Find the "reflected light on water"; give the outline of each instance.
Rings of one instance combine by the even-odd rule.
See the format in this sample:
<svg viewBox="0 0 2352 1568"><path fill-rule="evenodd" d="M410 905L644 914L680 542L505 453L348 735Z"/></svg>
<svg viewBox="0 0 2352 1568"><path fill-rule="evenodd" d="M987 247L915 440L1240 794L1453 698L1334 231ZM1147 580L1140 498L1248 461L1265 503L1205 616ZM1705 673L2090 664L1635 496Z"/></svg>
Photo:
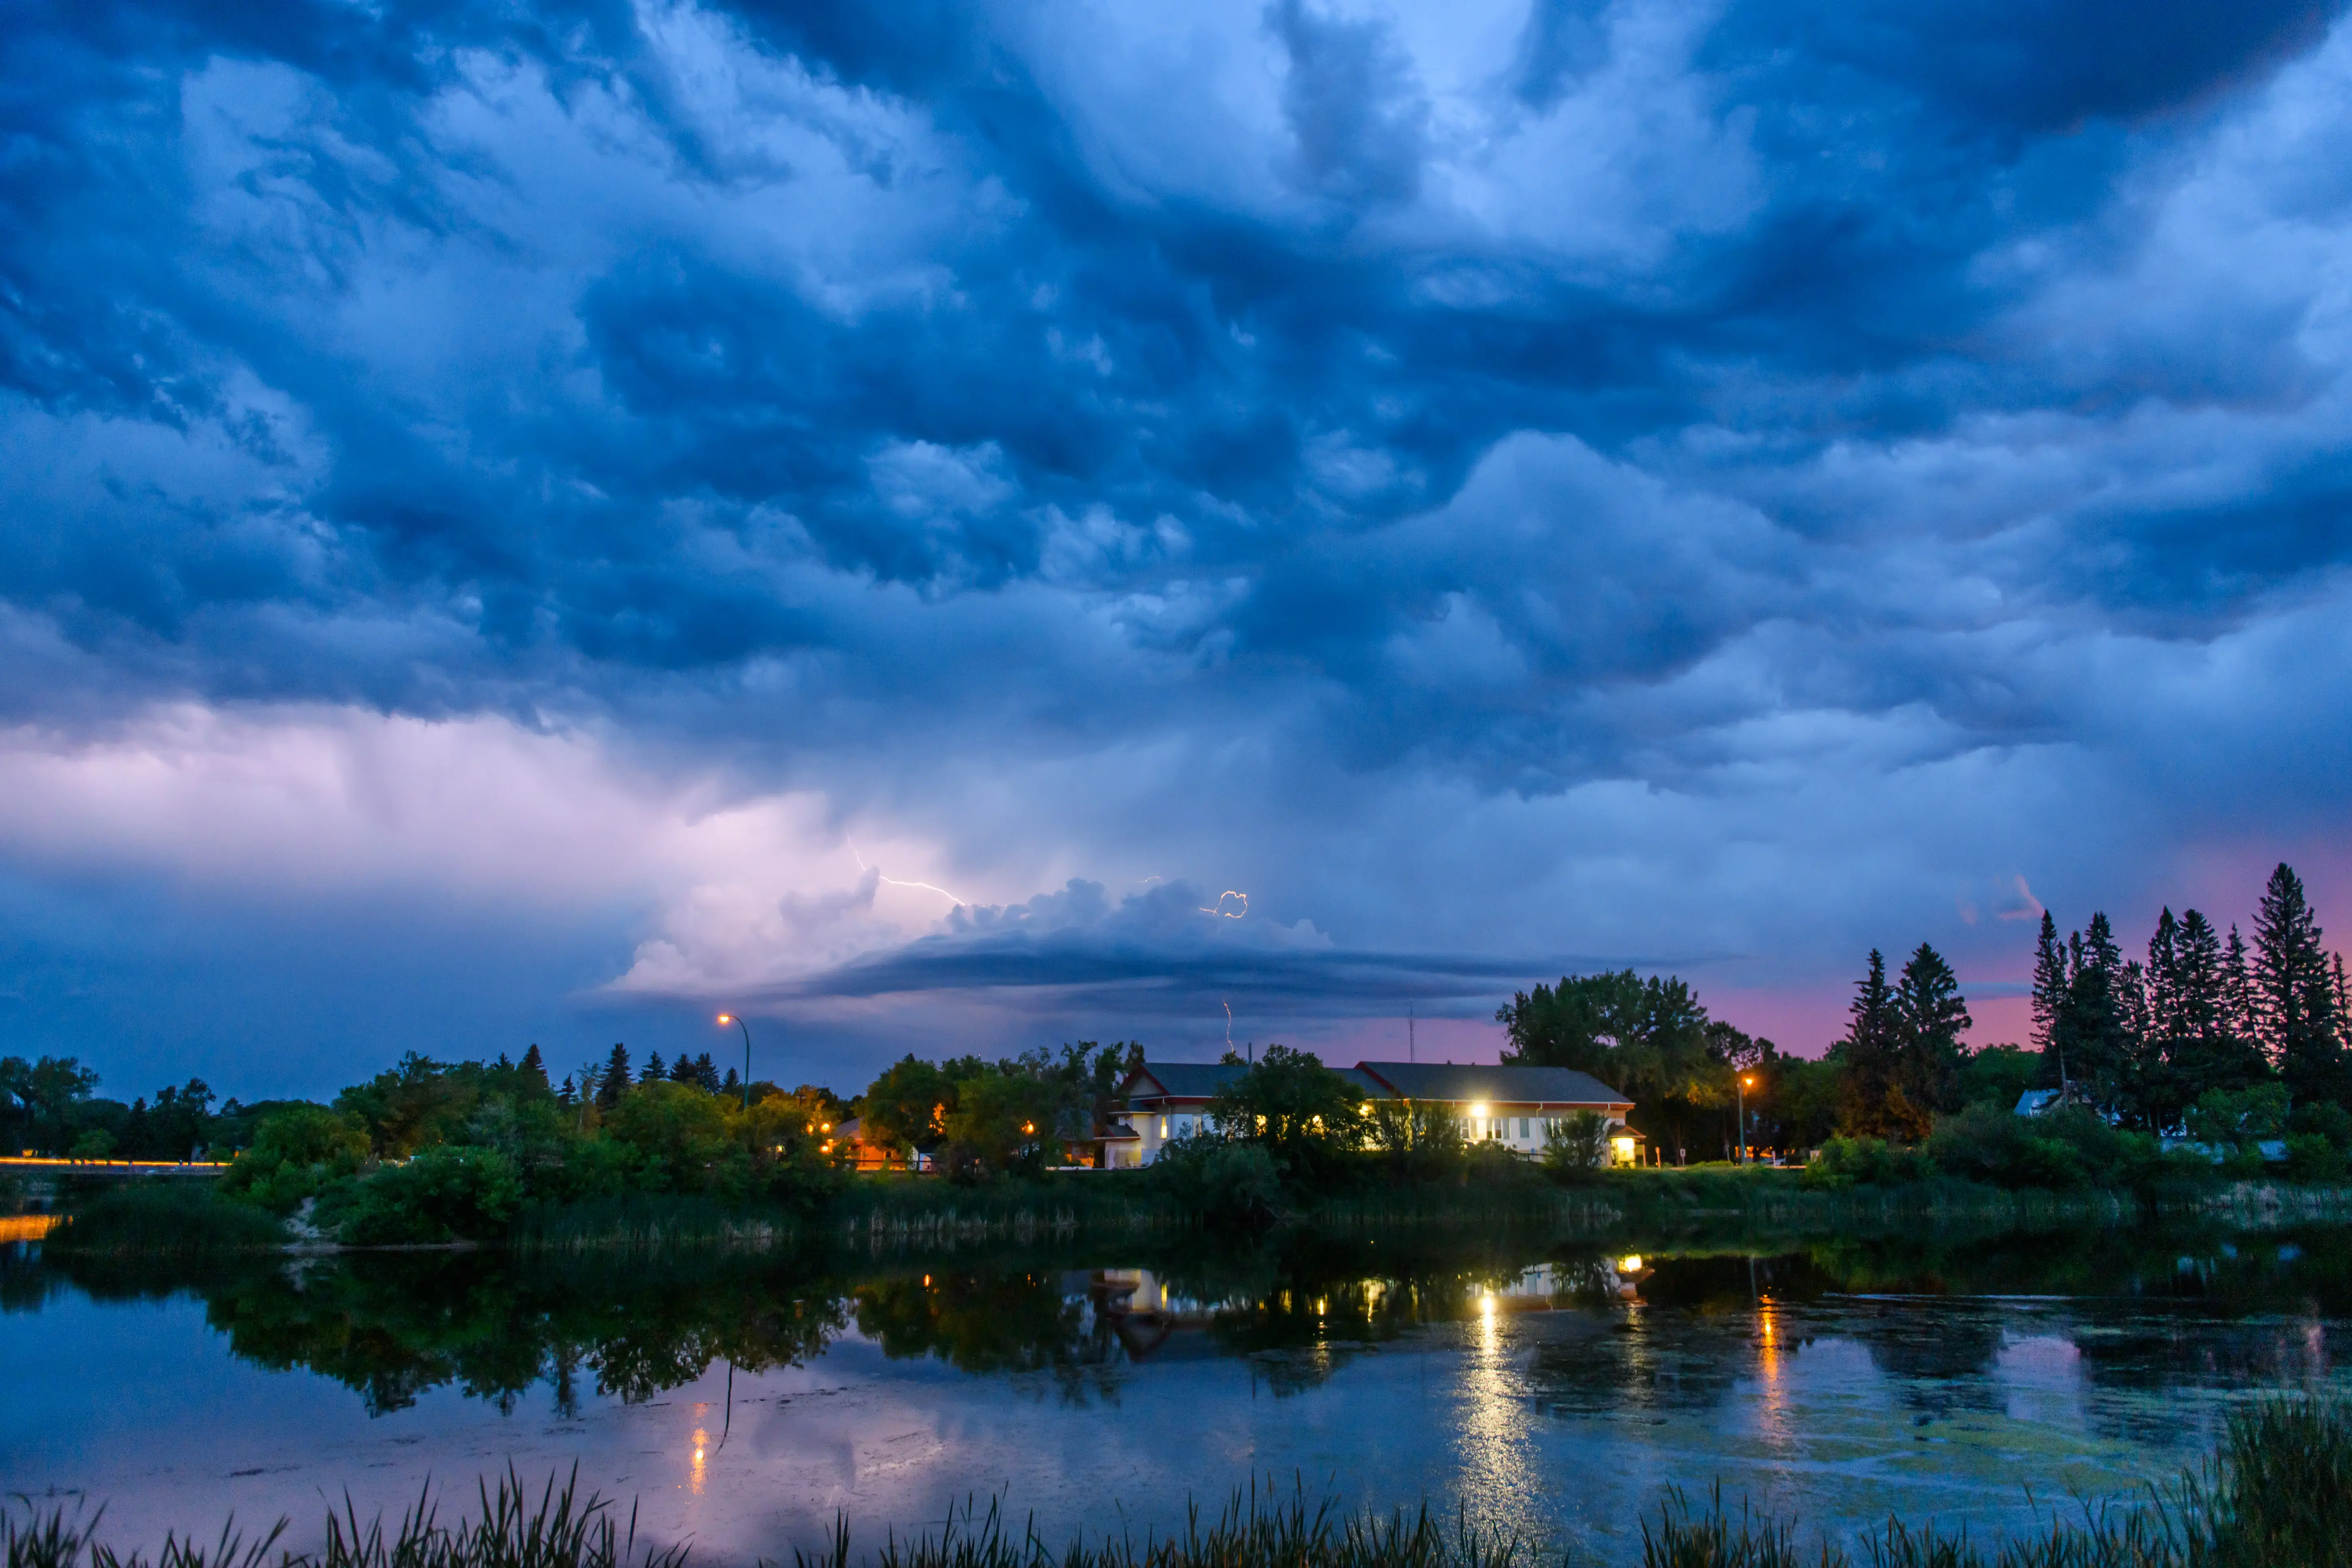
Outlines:
<svg viewBox="0 0 2352 1568"><path fill-rule="evenodd" d="M1526 1534L1535 1520L1538 1494L1530 1427L1536 1417L1522 1377L1506 1341L1497 1291L1489 1286L1479 1292L1468 1365L1461 1382L1462 1415L1459 1436L1463 1479L1458 1494L1486 1518L1472 1521L1480 1527Z"/></svg>
<svg viewBox="0 0 2352 1568"><path fill-rule="evenodd" d="M704 1493L707 1477L707 1461L706 1457L709 1440L707 1432L698 1426L693 1434L693 1447L689 1482L690 1492L697 1497Z"/></svg>

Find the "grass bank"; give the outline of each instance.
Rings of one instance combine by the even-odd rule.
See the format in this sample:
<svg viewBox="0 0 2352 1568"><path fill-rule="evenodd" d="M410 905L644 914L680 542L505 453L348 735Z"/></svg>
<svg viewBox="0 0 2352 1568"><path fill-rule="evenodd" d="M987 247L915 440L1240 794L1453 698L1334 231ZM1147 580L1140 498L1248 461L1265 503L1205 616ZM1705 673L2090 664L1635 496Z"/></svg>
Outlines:
<svg viewBox="0 0 2352 1568"><path fill-rule="evenodd" d="M1071 1173L970 1186L921 1176L862 1177L797 1204L736 1203L696 1194L640 1194L523 1209L484 1243L537 1255L673 1250L767 1253L843 1247L867 1253L1071 1239L1119 1242L1195 1234L1248 1236L1266 1223L1340 1236L1471 1228L1601 1242L1630 1231L1670 1237L1752 1228L1794 1237L1877 1233L1909 1225L2031 1229L2195 1217L2250 1230L2298 1223L2352 1223L2352 1187L2171 1180L2145 1188L2006 1189L1938 1176L1896 1184L1819 1187L1794 1170L1719 1165L1607 1172L1562 1186L1529 1168L1496 1178L1387 1185L1368 1182L1327 1194L1286 1196L1267 1216L1239 1224L1191 1203L1145 1172ZM79 1198L48 1245L62 1251L171 1255L278 1248L301 1239L268 1213L193 1183L134 1183Z"/></svg>
<svg viewBox="0 0 2352 1568"><path fill-rule="evenodd" d="M1989 1544L1896 1518L1864 1534L1856 1550L1802 1533L1801 1522L1734 1510L1714 1491L1703 1508L1675 1489L1643 1528L1643 1568L2340 1568L2352 1559L2352 1409L2336 1399L2292 1395L2256 1402L2234 1414L2215 1456L2139 1501L2090 1508L2032 1535ZM967 1512L934 1533L887 1536L879 1549L861 1553L845 1521L822 1548L792 1551L795 1568L1504 1568L1551 1560L1543 1550L1416 1512L1347 1514L1295 1489L1287 1496L1252 1492L1165 1535L1123 1535L1054 1547L1027 1529L1013 1531L998 1507ZM299 1555L276 1550L287 1521L249 1541L225 1527L215 1538L171 1538L151 1564L163 1568L685 1568L687 1549L639 1544L611 1503L550 1481L534 1494L511 1475L481 1491L476 1515L445 1524L428 1496L392 1524L330 1512L321 1551ZM152 1568L145 1556L114 1552L95 1538L98 1521L26 1502L0 1529L8 1568Z"/></svg>

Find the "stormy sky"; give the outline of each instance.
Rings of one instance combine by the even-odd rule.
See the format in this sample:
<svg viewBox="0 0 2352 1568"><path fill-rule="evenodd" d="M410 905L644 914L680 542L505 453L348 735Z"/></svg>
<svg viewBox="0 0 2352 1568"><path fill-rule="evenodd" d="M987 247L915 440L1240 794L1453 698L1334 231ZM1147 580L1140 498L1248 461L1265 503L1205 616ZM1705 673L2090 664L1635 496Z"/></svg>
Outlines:
<svg viewBox="0 0 2352 1568"><path fill-rule="evenodd" d="M1628 964L1684 973L1717 1014L1809 1053L1828 1042L1866 951L1932 942L1955 959L1987 1038L2019 1038L2033 919L2106 910L2138 942L2163 901L2242 921L2272 862L2294 861L2329 921L2352 921L2344 851L2352 728L2352 26L2336 5L2004 0L793 5L16 0L0 55L0 1052L80 1054L124 1097L197 1071L226 1093L323 1092L398 1055L730 1048L712 1013L750 1015L762 1076L856 1088L882 1058L1131 1037L1177 1057L1270 1039L1382 1057L1493 1054L1497 997L1564 971Z"/></svg>

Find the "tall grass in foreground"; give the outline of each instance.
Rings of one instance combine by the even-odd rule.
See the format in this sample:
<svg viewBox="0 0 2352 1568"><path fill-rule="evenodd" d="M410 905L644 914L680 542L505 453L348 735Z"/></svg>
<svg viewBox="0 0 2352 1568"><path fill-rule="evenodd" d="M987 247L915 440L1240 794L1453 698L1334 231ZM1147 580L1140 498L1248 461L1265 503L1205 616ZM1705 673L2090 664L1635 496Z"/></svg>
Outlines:
<svg viewBox="0 0 2352 1568"><path fill-rule="evenodd" d="M2139 1504L2103 1504L1992 1548L1898 1518L1863 1536L1856 1552L1827 1541L1801 1542L1795 1521L1727 1510L1717 1488L1703 1510L1676 1489L1642 1531L1643 1568L2352 1568L2352 1404L2332 1396L2288 1396L2260 1401L2234 1413L2214 1458ZM381 1517L362 1525L351 1503L327 1519L324 1548L307 1555L278 1550L286 1521L250 1542L226 1525L214 1542L169 1536L155 1559L121 1554L94 1539L103 1510L85 1522L31 1504L0 1521L6 1568L686 1568L686 1547L637 1547L634 1511L625 1527L607 1501L549 1481L535 1500L512 1471L481 1491L478 1515L445 1525L428 1492L389 1527ZM902 1541L893 1532L869 1558L856 1556L845 1521L823 1550L792 1553L800 1568L1513 1568L1523 1550L1516 1540L1433 1520L1425 1505L1416 1513L1346 1513L1296 1489L1287 1499L1253 1488L1208 1523L1195 1506L1181 1532L1074 1542L1056 1552L1028 1524L1014 1533L992 1502L983 1518L971 1504L937 1532Z"/></svg>
<svg viewBox="0 0 2352 1568"><path fill-rule="evenodd" d="M2232 1413L2217 1455L2171 1485L2155 1488L2141 1507L2108 1504L2088 1509L2080 1521L2055 1520L2042 1532L2004 1542L1989 1552L1967 1538L1895 1519L1862 1538L1860 1558L1873 1568L2352 1568L2352 1404L2336 1395L2294 1395L2264 1399ZM1678 1489L1670 1491L1654 1528L1643 1523L1643 1568L1853 1568L1854 1555L1825 1541L1801 1545L1793 1521L1727 1511L1718 1489L1702 1511Z"/></svg>
<svg viewBox="0 0 2352 1568"><path fill-rule="evenodd" d="M940 1533L902 1542L893 1534L870 1560L873 1568L1511 1568L1518 1551L1516 1541L1483 1533L1460 1521L1450 1530L1432 1518L1425 1505L1415 1514L1343 1514L1328 1500L1312 1506L1300 1488L1286 1501L1252 1488L1206 1525L1195 1504L1181 1534L1108 1537L1094 1547L1076 1542L1057 1554L1027 1526L1017 1536L1006 1529L998 1506L992 1501L983 1518L970 1505L960 1519L952 1513ZM838 1522L829 1546L814 1554L794 1550L794 1568L856 1568L846 1522Z"/></svg>
<svg viewBox="0 0 2352 1568"><path fill-rule="evenodd" d="M686 1547L637 1550L634 1511L625 1528L606 1500L577 1493L576 1470L559 1490L551 1478L536 1499L513 1473L481 1488L478 1517L444 1525L428 1490L388 1529L381 1515L362 1525L347 1496L343 1513L327 1514L324 1547L313 1555L275 1551L289 1524L283 1519L260 1537L247 1542L229 1522L212 1543L170 1535L152 1563L142 1553L121 1555L95 1538L104 1510L84 1521L68 1520L61 1508L41 1515L27 1500L25 1512L0 1520L6 1568L684 1568Z"/></svg>

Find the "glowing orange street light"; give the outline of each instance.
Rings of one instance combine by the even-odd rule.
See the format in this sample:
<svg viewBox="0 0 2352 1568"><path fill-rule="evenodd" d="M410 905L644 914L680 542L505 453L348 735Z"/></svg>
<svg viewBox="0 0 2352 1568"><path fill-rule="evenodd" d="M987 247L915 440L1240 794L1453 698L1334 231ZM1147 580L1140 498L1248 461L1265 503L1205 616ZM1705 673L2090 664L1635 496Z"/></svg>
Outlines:
<svg viewBox="0 0 2352 1568"><path fill-rule="evenodd" d="M739 1016L727 1013L720 1013L716 1019L720 1027L731 1023L737 1025L741 1029L745 1046L745 1062L742 1083L743 1107L748 1112L751 1080L751 1039L746 1023Z"/></svg>
<svg viewBox="0 0 2352 1568"><path fill-rule="evenodd" d="M1738 1075L1736 1090L1738 1120L1738 1134L1737 1163L1744 1164L1746 1161L1746 1127L1744 1112L1744 1089L1753 1085L1754 1080L1751 1076Z"/></svg>

